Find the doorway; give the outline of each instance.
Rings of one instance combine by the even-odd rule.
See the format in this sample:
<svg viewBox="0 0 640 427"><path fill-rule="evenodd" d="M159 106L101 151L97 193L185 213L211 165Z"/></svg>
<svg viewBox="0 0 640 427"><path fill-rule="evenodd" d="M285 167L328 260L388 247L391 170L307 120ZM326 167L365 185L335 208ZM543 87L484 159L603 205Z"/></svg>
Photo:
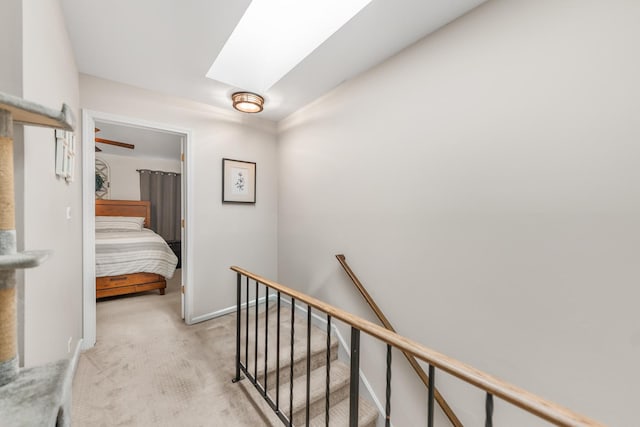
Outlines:
<svg viewBox="0 0 640 427"><path fill-rule="evenodd" d="M83 349L94 347L96 340L95 234L95 216L96 182L95 178L96 158L96 128L101 128L101 137L105 135L102 129L128 131L134 134L162 134L170 140L177 142L180 147L178 154L179 165L182 176L182 186L181 216L182 220L180 258L181 264L180 279L183 286L181 294L181 307L182 317L187 324L191 324L191 292L185 284L190 282L192 272L190 258L190 232L186 224L190 224L190 190L191 186L190 163L191 134L189 130L176 128L165 125L106 113L84 110L82 114L83 122L82 144L83 148L83 291ZM138 153L143 154L145 149L140 144ZM108 149L106 145L98 144L103 149Z"/></svg>

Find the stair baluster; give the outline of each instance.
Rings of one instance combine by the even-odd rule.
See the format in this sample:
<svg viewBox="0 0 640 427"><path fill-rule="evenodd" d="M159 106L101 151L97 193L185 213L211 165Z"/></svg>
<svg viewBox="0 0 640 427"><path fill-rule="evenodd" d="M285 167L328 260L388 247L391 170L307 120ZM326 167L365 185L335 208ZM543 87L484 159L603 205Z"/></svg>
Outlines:
<svg viewBox="0 0 640 427"><path fill-rule="evenodd" d="M330 379L331 357L331 316L327 314L326 345L326 372L325 395L325 426L329 427L329 423L330 417L329 413L330 405Z"/></svg>
<svg viewBox="0 0 640 427"><path fill-rule="evenodd" d="M264 396L267 397L268 381L267 375L268 371L267 367L268 365L268 327L269 321L268 323L269 315L269 288L265 286L265 341L264 345L265 350L264 355Z"/></svg>
<svg viewBox="0 0 640 427"><path fill-rule="evenodd" d="M428 374L429 378L428 393L428 427L433 427L434 419L434 402L435 380L435 369L433 365L429 364Z"/></svg>
<svg viewBox="0 0 640 427"><path fill-rule="evenodd" d="M294 297L291 300L292 307L291 310L291 334L290 369L290 383L289 406L289 426L292 427L293 413L293 390L294 368L294 338L295 334L294 332L295 310L296 306Z"/></svg>
<svg viewBox="0 0 640 427"><path fill-rule="evenodd" d="M493 396L491 393L487 393L486 395L485 410L486 416L485 423L485 427L492 427L493 425L492 421L493 411Z"/></svg>
<svg viewBox="0 0 640 427"><path fill-rule="evenodd" d="M391 405L391 382L392 368L392 348L388 343L387 346L386 371L386 394L385 417L385 427L390 427L391 423L390 421Z"/></svg>
<svg viewBox="0 0 640 427"><path fill-rule="evenodd" d="M359 383L359 368L360 346L360 331L352 325L351 330L351 339L350 343L351 351L350 386L350 398L349 421L349 427L357 427L358 423Z"/></svg>
<svg viewBox="0 0 640 427"><path fill-rule="evenodd" d="M279 397L280 383L280 331L281 309L281 293L279 290L277 293L277 331L276 358L276 412L279 413L280 411L280 401Z"/></svg>
<svg viewBox="0 0 640 427"><path fill-rule="evenodd" d="M306 401L305 418L305 422L308 427L310 418L310 398L311 362L311 321L312 311L311 307L307 304L307 343L306 366Z"/></svg>
<svg viewBox="0 0 640 427"><path fill-rule="evenodd" d="M254 381L257 381L258 377L257 369L258 359L258 310L259 306L258 301L259 296L258 291L258 283L256 280L255 285L255 301L254 299L255 307L255 317L254 340Z"/></svg>
<svg viewBox="0 0 640 427"><path fill-rule="evenodd" d="M241 337L241 276L237 274L237 295L236 318L236 372L235 376L231 382L236 382L241 380L240 367L240 355L241 351L240 347Z"/></svg>
<svg viewBox="0 0 640 427"><path fill-rule="evenodd" d="M248 356L249 344L249 340L248 342L249 336L249 276L246 279L246 299L245 312L246 316L245 327L245 366L248 370L249 362Z"/></svg>

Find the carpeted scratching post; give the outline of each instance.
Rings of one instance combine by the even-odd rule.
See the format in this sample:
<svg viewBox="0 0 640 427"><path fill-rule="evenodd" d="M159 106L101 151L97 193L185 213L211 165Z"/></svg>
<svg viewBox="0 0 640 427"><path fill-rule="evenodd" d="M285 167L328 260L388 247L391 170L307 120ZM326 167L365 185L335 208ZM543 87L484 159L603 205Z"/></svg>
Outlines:
<svg viewBox="0 0 640 427"><path fill-rule="evenodd" d="M13 124L11 111L0 110L0 256L6 257L16 255L16 249L14 190L13 155ZM18 372L17 337L16 286L15 270L10 268L0 270L0 387L16 379Z"/></svg>
<svg viewBox="0 0 640 427"><path fill-rule="evenodd" d="M41 264L49 254L45 251L32 251L17 253L16 246L13 156L13 123L49 127L73 131L73 118L69 109L65 104L60 112L12 96L0 93L0 423L4 426L14 426L69 425L70 388L75 360L64 360L40 367L26 369L20 372L18 365L17 336L17 317L16 270L35 267Z"/></svg>

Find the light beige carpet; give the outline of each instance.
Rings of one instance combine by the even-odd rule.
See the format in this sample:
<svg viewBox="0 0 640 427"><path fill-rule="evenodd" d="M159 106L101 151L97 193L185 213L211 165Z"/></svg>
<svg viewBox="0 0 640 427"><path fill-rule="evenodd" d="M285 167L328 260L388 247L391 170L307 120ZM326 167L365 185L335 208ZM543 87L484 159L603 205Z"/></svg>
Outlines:
<svg viewBox="0 0 640 427"><path fill-rule="evenodd" d="M97 345L81 355L73 386L72 420L74 426L255 426L282 425L247 379L233 385L235 342L235 315L229 315L188 327L180 318L179 270L168 285L166 296L160 296L157 291L103 300L97 303Z"/></svg>

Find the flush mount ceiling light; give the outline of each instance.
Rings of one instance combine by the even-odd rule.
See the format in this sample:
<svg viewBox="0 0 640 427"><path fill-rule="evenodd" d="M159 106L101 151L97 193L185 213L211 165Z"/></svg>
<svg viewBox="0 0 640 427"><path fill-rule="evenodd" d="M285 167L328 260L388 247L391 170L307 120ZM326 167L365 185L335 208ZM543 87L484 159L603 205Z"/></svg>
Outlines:
<svg viewBox="0 0 640 427"><path fill-rule="evenodd" d="M237 87L263 94L372 1L369 0L253 0L205 76L209 78Z"/></svg>
<svg viewBox="0 0 640 427"><path fill-rule="evenodd" d="M249 92L235 92L231 97L233 102L233 106L236 110L247 113L257 113L263 110L264 98L256 94Z"/></svg>

